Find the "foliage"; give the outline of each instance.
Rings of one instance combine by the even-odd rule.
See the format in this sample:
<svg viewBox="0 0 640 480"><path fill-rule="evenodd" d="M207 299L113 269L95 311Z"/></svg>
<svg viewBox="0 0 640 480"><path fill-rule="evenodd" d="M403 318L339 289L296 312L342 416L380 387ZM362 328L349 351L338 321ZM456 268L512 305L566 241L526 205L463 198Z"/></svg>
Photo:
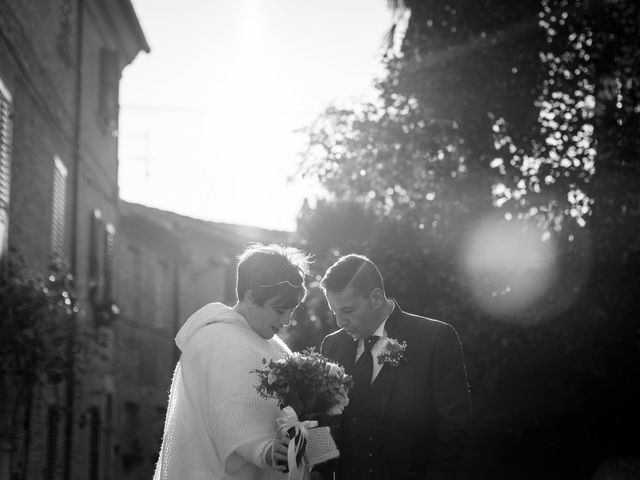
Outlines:
<svg viewBox="0 0 640 480"><path fill-rule="evenodd" d="M96 359L104 358L104 339L98 330L85 326L78 326L76 322L81 313L78 307L74 278L60 259L52 261L46 275L38 275L28 269L23 259L11 251L0 271L0 378L3 394L0 398L0 424L2 432L19 454L12 457L14 472L25 471L28 464L30 435L23 434L31 428L32 407L35 398L47 389L57 392L55 387L68 380L72 368L75 382Z"/></svg>
<svg viewBox="0 0 640 480"><path fill-rule="evenodd" d="M431 230L434 236L451 226L494 206L508 208L515 216L536 218L548 228L559 230L567 217L584 227L598 193L594 192L595 156L599 151L599 168L636 167L639 149L636 132L640 122L636 84L640 76L636 40L640 31L640 9L635 2L559 1L520 1L517 7L507 1L405 1L411 12L399 55L391 50L385 60L388 75L377 82L379 96L374 100L343 107L332 106L308 129L309 143L300 174L317 179L333 198L361 201L377 211Z"/></svg>
<svg viewBox="0 0 640 480"><path fill-rule="evenodd" d="M547 70L536 105L539 110L539 135L526 147L510 139L508 121L498 117L493 126L497 155L491 165L498 170L505 180L494 185L494 200L497 205L511 204L526 215L535 217L559 231L564 217L574 218L579 225L584 226L597 198L606 193L598 189L595 158L598 151L598 169L605 171L625 166L636 167L640 145L635 134L640 126L640 99L636 88L640 75L637 39L640 34L640 9L636 2L556 1L541 1L539 24L546 33L546 47L540 54L541 63Z"/></svg>
<svg viewBox="0 0 640 480"><path fill-rule="evenodd" d="M0 318L2 318L2 330L0 338L0 375L20 378L26 384L45 382L51 384L58 384L65 376L66 360L65 348L69 332L71 315L75 308L75 295L72 276L66 272L62 264L58 262L52 264L49 275L44 278L29 274L22 260L12 255L0 275Z"/></svg>
<svg viewBox="0 0 640 480"><path fill-rule="evenodd" d="M333 198L348 202L356 200L371 208L373 213L402 220L419 229L428 229L435 235L450 227L452 217L469 213L470 206L482 201L476 194L480 188L473 173L468 171L466 147L458 140L450 141L457 127L454 121L435 120L426 116L415 99L398 94L388 94L383 90L378 103L367 103L355 109L331 107L309 130L309 147L301 175L315 178L324 186ZM486 195L483 204L489 205Z"/></svg>
<svg viewBox="0 0 640 480"><path fill-rule="evenodd" d="M68 353L67 348L75 302L73 279L65 270L61 262L52 263L49 274L45 277L34 275L28 272L23 260L12 252L5 260L0 275L0 316L2 320L0 335L0 378L3 394L0 400L0 425L4 439L19 453L12 458L12 468L15 473L25 470L28 463L30 435L20 434L30 431L32 406L39 385L58 385L68 374Z"/></svg>
<svg viewBox="0 0 640 480"><path fill-rule="evenodd" d="M537 461L540 457L559 462L557 477L576 478L592 475L600 461L609 456L633 455L631 436L640 426L636 395L628 391L625 380L640 375L637 298L640 262L639 88L640 77L637 42L640 25L640 5L631 1L462 1L408 0L400 3L412 12L407 23L398 22L385 63L388 75L378 81L379 98L351 106L331 107L309 129L309 147L302 161L301 174L315 179L327 190L327 198L301 214L298 229L301 245L318 258L307 302L307 319L299 321L298 345L317 344L324 333L336 328L316 283L330 264L341 254L356 252L370 256L382 270L387 291L406 310L443 320L456 326L463 343L474 403L475 440L471 451L472 478L549 476ZM547 239L555 243L554 272L542 297L522 311L501 318L481 309L470 294L469 279L460 268L460 252L476 221L487 214L528 229L529 218L548 231Z"/></svg>
<svg viewBox="0 0 640 480"><path fill-rule="evenodd" d="M519 138L529 138L535 118L533 104L538 76L536 47L544 37L534 29L535 10L528 1L515 8L511 2L448 2L444 6L439 2L406 2L412 12L399 55L390 53L385 59L387 76L377 82L379 95L375 100L344 108L332 107L309 128L309 148L304 157L302 175L317 179L333 198L359 201L372 207L375 212L395 218L430 232L431 242L455 235L463 223L491 207L490 186L495 173L489 168L493 153L491 115L518 119Z"/></svg>

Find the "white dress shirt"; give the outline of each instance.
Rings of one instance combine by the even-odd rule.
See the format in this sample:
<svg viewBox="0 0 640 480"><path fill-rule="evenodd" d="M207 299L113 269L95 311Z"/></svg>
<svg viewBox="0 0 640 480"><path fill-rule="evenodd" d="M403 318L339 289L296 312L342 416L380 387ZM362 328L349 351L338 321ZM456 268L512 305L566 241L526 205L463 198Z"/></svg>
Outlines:
<svg viewBox="0 0 640 480"><path fill-rule="evenodd" d="M373 365L371 382L372 384L381 370L383 365L378 362L377 357L382 351L385 343L383 340L387 338L387 333L385 329L386 322L395 309L395 305L391 313L379 326L373 334L379 337L378 341L372 346L371 352L373 359ZM359 339L356 354L356 363L364 351L364 339Z"/></svg>

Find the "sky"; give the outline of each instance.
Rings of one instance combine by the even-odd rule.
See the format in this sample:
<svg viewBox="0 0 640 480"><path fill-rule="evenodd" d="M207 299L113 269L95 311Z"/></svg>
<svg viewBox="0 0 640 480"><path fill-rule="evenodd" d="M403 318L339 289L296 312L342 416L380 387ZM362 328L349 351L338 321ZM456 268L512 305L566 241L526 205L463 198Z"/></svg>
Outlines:
<svg viewBox="0 0 640 480"><path fill-rule="evenodd" d="M299 181L290 181L305 145L305 137L297 131L311 124L330 104L374 95L373 82L380 73L380 50L393 16L384 0L183 0L177 9L174 0L132 0L151 50L150 54L141 53L123 72L120 91L119 176L120 193L123 199L207 220L293 231L297 214L306 195L313 196L318 187Z"/></svg>

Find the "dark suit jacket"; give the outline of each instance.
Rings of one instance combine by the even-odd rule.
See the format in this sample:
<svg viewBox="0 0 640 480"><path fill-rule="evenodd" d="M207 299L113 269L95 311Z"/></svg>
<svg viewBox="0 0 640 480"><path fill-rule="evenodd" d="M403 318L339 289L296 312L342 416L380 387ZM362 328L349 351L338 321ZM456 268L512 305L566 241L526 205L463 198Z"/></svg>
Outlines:
<svg viewBox="0 0 640 480"><path fill-rule="evenodd" d="M396 368L385 363L374 382L381 382L381 431L384 452L394 471L398 472L398 478L452 479L466 447L469 438L471 418L471 406L462 348L456 332L452 326L439 321L402 312L398 304L385 325L388 336L407 343L404 359ZM321 353L344 367L347 373L351 373L355 359L357 342L344 331L340 330L327 336L322 342ZM340 448L340 434L338 429L336 440Z"/></svg>

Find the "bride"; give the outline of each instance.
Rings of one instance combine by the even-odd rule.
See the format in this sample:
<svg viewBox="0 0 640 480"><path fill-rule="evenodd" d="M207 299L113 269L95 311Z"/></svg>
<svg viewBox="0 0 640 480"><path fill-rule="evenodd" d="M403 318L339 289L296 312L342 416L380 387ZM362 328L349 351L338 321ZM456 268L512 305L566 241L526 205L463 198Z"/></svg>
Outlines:
<svg viewBox="0 0 640 480"><path fill-rule="evenodd" d="M277 435L277 419L281 413L276 399L264 400L256 392L257 376L252 371L263 366L263 361L277 360L292 352L276 334L288 322L292 312L305 296L304 277L308 270L308 257L304 252L290 247L255 244L239 256L236 290L238 300L233 309L221 303L209 303L189 317L176 336L176 343L181 351L181 357L174 371L160 455L153 480L269 479L284 478L282 463L286 462L289 438Z"/></svg>

